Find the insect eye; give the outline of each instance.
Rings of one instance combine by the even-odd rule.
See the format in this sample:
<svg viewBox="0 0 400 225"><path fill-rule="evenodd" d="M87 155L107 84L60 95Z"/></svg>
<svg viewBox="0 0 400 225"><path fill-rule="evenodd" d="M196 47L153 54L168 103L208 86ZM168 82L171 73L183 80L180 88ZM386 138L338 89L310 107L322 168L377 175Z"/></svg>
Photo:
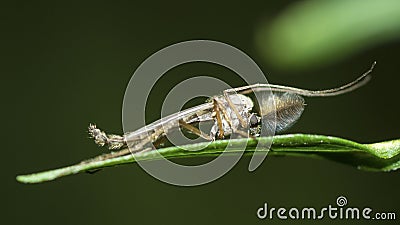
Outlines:
<svg viewBox="0 0 400 225"><path fill-rule="evenodd" d="M257 126L259 122L259 121L256 115L254 114L253 113L250 117L250 121L248 122L250 122L250 126L253 127Z"/></svg>

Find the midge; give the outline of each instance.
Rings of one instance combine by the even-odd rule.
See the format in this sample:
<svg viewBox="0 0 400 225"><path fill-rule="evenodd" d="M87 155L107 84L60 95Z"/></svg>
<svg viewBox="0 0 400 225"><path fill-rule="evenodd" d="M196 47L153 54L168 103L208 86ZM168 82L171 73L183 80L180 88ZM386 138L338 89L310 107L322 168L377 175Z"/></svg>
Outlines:
<svg viewBox="0 0 400 225"><path fill-rule="evenodd" d="M292 87L270 84L256 84L225 90L222 95L212 97L205 103L176 113L163 118L135 131L126 133L122 135L107 134L99 129L93 124L89 124L89 134L99 146L106 146L112 150L116 150L126 147L130 148L113 153L106 157L113 157L127 154L151 150L154 148L148 147L148 143L156 146L163 142L163 138L169 133L179 129L183 129L200 137L211 141L218 139L222 139L230 135L235 134L245 137L252 137L260 135L261 125L261 121L267 122L264 126L271 126L269 118L275 118L275 131L278 133L288 128L296 122L303 112L305 105L303 97L319 97L334 96L346 93L356 89L367 83L370 79L369 75L372 71L376 63L375 61L369 70L353 81L340 87L323 90L306 90ZM254 110L254 104L251 98L245 95L250 93L261 94L261 100L258 104L258 110ZM205 133L194 125L201 122L211 122L212 126L209 132ZM262 95L262 92L272 91L272 95ZM273 100L275 107L270 107Z"/></svg>

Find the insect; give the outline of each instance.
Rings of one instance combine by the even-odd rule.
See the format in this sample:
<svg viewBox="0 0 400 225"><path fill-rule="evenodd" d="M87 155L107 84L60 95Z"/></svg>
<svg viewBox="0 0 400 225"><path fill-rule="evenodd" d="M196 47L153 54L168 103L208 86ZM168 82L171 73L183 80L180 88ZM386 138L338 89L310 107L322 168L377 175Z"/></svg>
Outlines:
<svg viewBox="0 0 400 225"><path fill-rule="evenodd" d="M89 134L99 146L106 146L112 150L118 150L129 146L129 150L125 149L115 152L105 157L109 158L127 154L153 150L148 144L158 145L167 134L179 129L183 129L200 137L206 140L212 141L216 139L222 139L233 134L245 137L254 137L260 135L262 120L267 122L263 126L274 128L278 133L287 129L297 121L304 110L305 104L304 97L322 97L339 95L349 92L362 86L370 80L370 75L376 63L375 61L369 70L353 81L337 88L322 90L306 90L292 87L270 84L257 84L224 90L222 95L212 97L205 103L176 113L163 118L135 131L126 133L123 135L107 134L99 129L93 124L89 124ZM246 95L253 94L257 94L267 92L272 93L272 95L262 95L261 100L258 104L258 110L254 110L254 103L252 99ZM212 126L209 132L205 133L194 125L201 122L212 122ZM275 107L270 107L272 102L274 102Z"/></svg>

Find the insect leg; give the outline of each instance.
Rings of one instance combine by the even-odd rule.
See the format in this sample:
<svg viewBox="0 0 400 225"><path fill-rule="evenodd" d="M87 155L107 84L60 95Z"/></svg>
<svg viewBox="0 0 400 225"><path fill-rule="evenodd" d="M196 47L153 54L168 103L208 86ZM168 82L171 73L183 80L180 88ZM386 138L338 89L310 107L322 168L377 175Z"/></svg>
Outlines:
<svg viewBox="0 0 400 225"><path fill-rule="evenodd" d="M199 129L196 127L190 124L189 124L182 120L179 120L179 124L184 128L197 135L200 137L201 137L206 140L212 140L211 138Z"/></svg>
<svg viewBox="0 0 400 225"><path fill-rule="evenodd" d="M224 133L223 126L221 118L220 109L218 102L214 97L213 100L213 109L216 114L217 124L218 125L219 133L218 138L221 139L224 137Z"/></svg>
<svg viewBox="0 0 400 225"><path fill-rule="evenodd" d="M233 133L239 134L240 135L244 137L248 137L249 136L249 134L243 131L236 129L236 128L233 124L226 111L226 109L219 101L215 100L215 101L220 112L222 112L222 115L227 122L228 124L231 128ZM244 120L242 116L239 114L240 117ZM250 135L251 137L256 138L252 135ZM236 107L234 104L233 107ZM246 124L247 126L247 123Z"/></svg>

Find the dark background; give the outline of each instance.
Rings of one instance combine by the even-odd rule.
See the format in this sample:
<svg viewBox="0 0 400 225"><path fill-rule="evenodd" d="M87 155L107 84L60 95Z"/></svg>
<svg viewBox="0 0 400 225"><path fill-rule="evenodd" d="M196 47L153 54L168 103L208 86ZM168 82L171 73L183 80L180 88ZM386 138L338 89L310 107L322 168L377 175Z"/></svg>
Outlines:
<svg viewBox="0 0 400 225"><path fill-rule="evenodd" d="M2 78L3 122L3 188L3 206L2 215L4 224L224 224L306 223L310 221L261 221L256 216L256 210L265 202L277 207L307 206L322 207L334 203L339 195L346 196L350 205L361 207L369 206L379 211L396 212L400 217L399 172L383 173L367 172L326 160L284 157L270 157L254 172L250 173L247 169L250 158L244 158L226 175L214 182L196 187L177 187L160 182L146 173L136 164L106 169L93 175L81 174L42 184L30 185L17 183L14 176L72 164L107 151L94 145L86 133L88 122L95 122L110 132L122 133L121 111L124 92L131 75L141 62L158 50L172 44L187 40L208 39L224 42L239 48L253 58L263 70L270 83L313 89L330 88L349 82L368 69L374 59L378 62L370 83L358 90L345 95L329 98L306 99L307 107L301 119L288 133L315 133L343 137L363 143L369 143L398 138L400 123L399 118L398 89L400 79L398 75L400 44L398 40L379 44L332 63L296 71L276 67L263 58L254 43L254 36L258 25L265 19L273 18L290 5L291 1L220 2L190 1L178 2L129 1L119 2L83 2L23 1L5 6L3 12L5 27L2 33L3 55ZM223 79L236 87L244 84L228 70L217 66L198 63L182 66L167 73L150 97L148 121L158 119L163 96L176 84L185 78L206 74ZM362 221L332 221L325 219L317 223L350 223Z"/></svg>

